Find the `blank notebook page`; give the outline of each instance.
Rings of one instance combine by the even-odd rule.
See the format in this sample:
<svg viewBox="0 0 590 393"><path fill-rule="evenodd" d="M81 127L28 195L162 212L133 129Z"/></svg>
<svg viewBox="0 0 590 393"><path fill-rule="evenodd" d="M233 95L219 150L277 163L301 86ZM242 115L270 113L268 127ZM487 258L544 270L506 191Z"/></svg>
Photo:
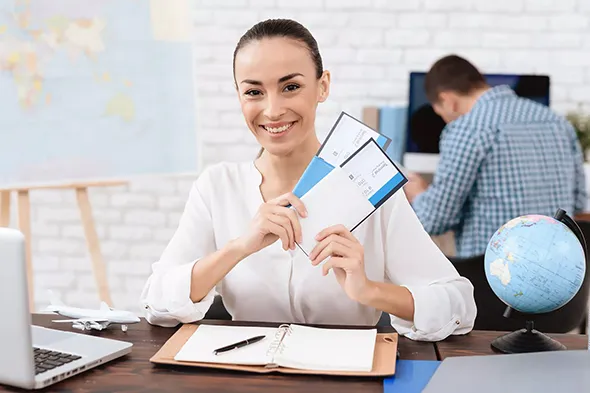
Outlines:
<svg viewBox="0 0 590 393"><path fill-rule="evenodd" d="M328 329L308 327L299 325L291 325L291 332L283 341L283 345L280 351L275 356L275 363L285 367L314 370L345 371L372 371L374 352L377 333L375 329Z"/></svg>
<svg viewBox="0 0 590 393"><path fill-rule="evenodd" d="M253 327L223 326L200 325L177 354L174 359L179 361L217 363L248 365L267 365L272 359L272 353L269 353L269 346L275 339L277 328ZM216 355L212 352L216 349L259 335L267 335L264 339L260 341L237 349Z"/></svg>

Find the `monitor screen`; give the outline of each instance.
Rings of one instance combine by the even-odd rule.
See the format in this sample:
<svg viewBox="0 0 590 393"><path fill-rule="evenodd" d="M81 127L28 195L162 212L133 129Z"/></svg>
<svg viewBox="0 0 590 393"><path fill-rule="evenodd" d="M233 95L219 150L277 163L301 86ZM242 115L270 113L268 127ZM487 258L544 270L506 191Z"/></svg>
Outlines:
<svg viewBox="0 0 590 393"><path fill-rule="evenodd" d="M424 79L426 74L422 72L411 72L410 79L406 136L406 153L424 153L439 154L439 137L446 123L436 114L427 99L424 89ZM528 98L548 106L550 97L549 90L550 81L547 75L521 75L499 74L484 74L485 79L491 87L504 84L508 85L520 96Z"/></svg>

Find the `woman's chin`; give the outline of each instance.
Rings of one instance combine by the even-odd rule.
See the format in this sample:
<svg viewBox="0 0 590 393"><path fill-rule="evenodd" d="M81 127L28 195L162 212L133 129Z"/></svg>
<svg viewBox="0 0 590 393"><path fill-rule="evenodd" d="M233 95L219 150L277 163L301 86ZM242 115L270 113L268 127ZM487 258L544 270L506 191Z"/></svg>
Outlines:
<svg viewBox="0 0 590 393"><path fill-rule="evenodd" d="M288 156L292 154L296 149L297 145L289 143L279 143L281 144L273 143L268 143L264 146L264 150L274 156Z"/></svg>
<svg viewBox="0 0 590 393"><path fill-rule="evenodd" d="M305 148L307 137L301 134L297 128L299 123L297 121L292 128L279 137L273 135L269 135L270 133L263 131L262 133L258 132L257 139L260 145L269 153L275 156L290 156L297 151ZM289 132L294 131L296 132Z"/></svg>
<svg viewBox="0 0 590 393"><path fill-rule="evenodd" d="M288 156L294 151L301 145L301 141L296 138L286 138L276 139L264 138L260 138L259 142L265 150L273 155L280 156Z"/></svg>

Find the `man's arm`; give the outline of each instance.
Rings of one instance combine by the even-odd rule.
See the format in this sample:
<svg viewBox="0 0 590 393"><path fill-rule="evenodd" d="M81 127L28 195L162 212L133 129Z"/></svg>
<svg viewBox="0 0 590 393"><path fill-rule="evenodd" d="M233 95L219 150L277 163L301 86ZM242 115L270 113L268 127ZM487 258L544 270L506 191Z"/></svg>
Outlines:
<svg viewBox="0 0 590 393"><path fill-rule="evenodd" d="M422 193L414 199L412 205L426 231L431 235L440 235L455 227L460 222L462 208L475 182L478 170L485 156L482 140L482 131L464 126L465 125L448 125L441 139L439 163L431 185Z"/></svg>
<svg viewBox="0 0 590 393"><path fill-rule="evenodd" d="M573 156L575 168L574 201L574 212L570 212L570 214L576 214L584 212L586 209L587 199L585 171L584 170L584 158L582 150L574 129L569 124L568 127L572 136L573 146Z"/></svg>

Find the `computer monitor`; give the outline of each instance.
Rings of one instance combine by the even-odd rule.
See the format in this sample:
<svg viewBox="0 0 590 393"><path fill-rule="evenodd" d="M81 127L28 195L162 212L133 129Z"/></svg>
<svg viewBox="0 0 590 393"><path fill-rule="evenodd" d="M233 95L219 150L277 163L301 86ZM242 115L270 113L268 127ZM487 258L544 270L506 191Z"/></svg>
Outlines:
<svg viewBox="0 0 590 393"><path fill-rule="evenodd" d="M438 154L440 134L445 126L445 123L440 116L435 113L427 99L424 88L425 72L410 72L410 78L408 108L408 112L406 124L406 153ZM491 87L504 84L511 86L517 95L528 98L547 106L550 106L550 79L547 75L490 74L484 74L484 78Z"/></svg>

